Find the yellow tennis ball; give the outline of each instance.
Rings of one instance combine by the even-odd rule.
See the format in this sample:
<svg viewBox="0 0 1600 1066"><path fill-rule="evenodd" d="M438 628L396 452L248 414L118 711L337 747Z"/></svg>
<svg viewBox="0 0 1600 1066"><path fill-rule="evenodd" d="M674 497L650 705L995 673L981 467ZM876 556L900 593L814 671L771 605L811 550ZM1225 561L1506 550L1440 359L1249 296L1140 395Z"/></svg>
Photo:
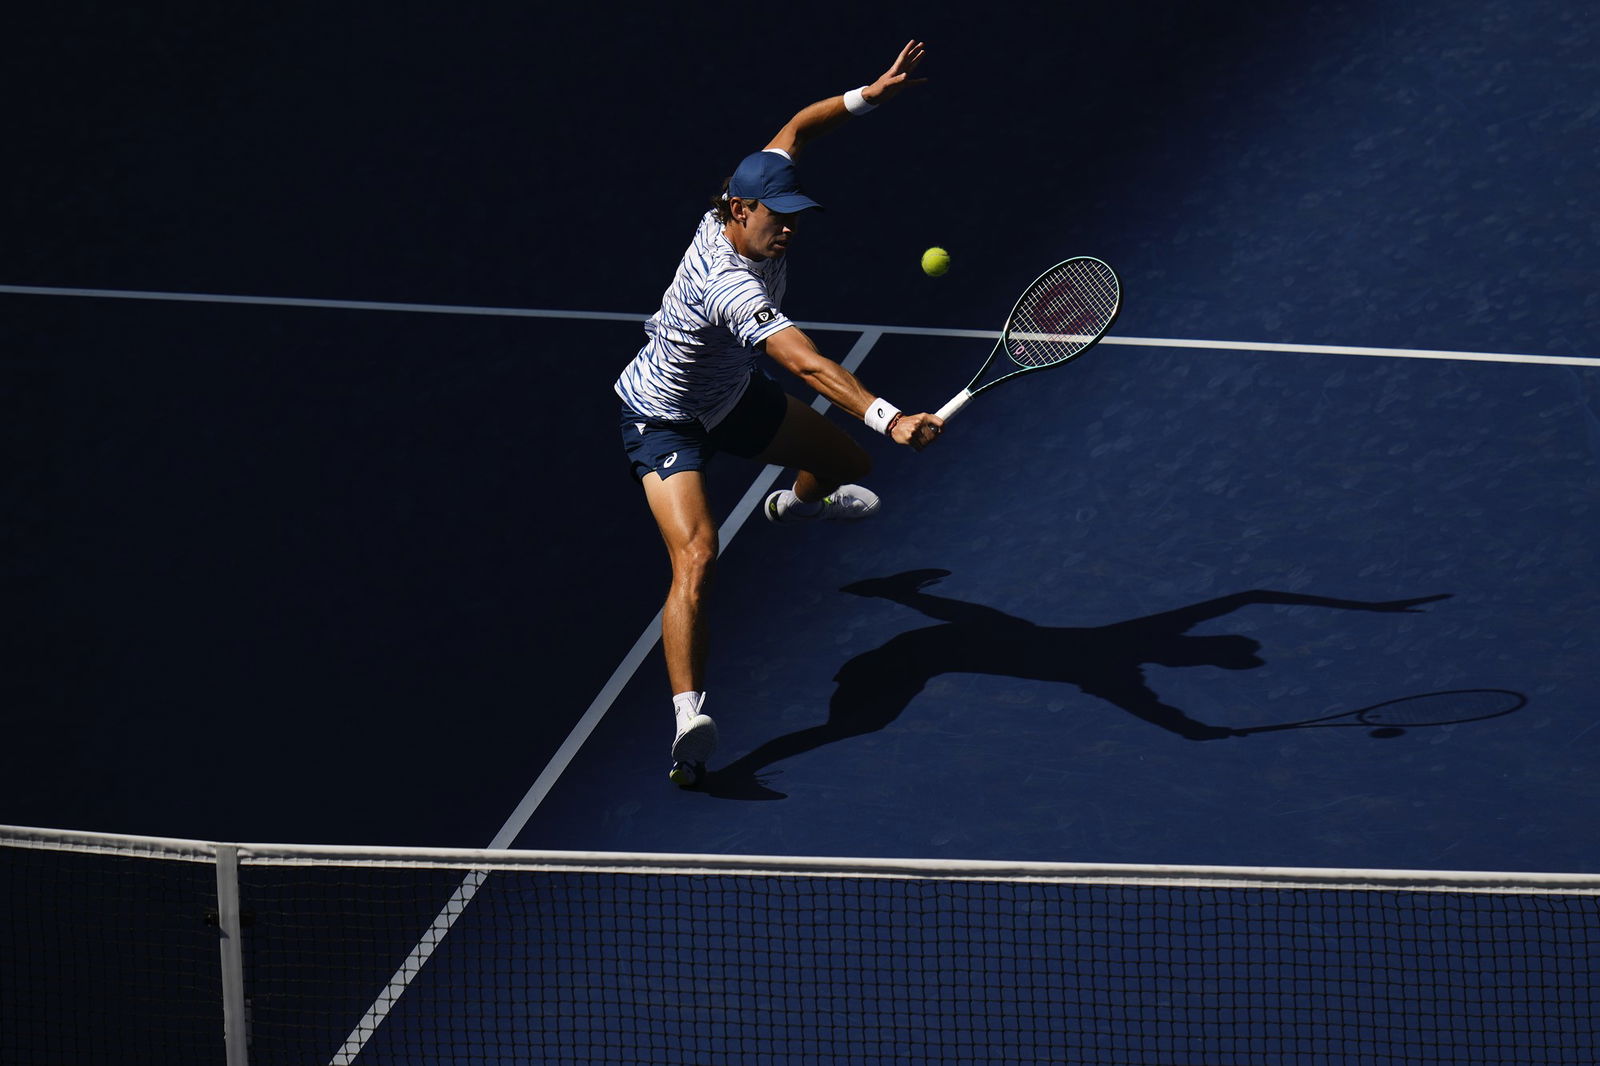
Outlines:
<svg viewBox="0 0 1600 1066"><path fill-rule="evenodd" d="M946 250L940 247L930 247L921 256L921 267L928 276L936 277L944 275L948 271L950 264L950 255Z"/></svg>

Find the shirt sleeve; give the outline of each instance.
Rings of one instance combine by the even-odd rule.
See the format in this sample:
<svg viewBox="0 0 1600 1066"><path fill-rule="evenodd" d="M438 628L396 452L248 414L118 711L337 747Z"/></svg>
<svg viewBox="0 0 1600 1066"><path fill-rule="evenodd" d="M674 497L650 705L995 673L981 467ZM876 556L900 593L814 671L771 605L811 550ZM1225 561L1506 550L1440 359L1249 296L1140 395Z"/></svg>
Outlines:
<svg viewBox="0 0 1600 1066"><path fill-rule="evenodd" d="M713 288L707 295L707 309L711 314L712 320L728 329L742 347L752 348L774 334L790 326L791 322L776 305L763 285L755 278L745 277L730 280Z"/></svg>

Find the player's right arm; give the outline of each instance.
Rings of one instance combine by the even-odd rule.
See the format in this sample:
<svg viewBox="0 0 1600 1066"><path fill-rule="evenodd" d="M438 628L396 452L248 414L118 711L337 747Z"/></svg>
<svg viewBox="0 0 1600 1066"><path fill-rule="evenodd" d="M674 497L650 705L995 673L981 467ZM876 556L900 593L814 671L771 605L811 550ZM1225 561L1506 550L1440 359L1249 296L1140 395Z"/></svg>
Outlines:
<svg viewBox="0 0 1600 1066"><path fill-rule="evenodd" d="M794 116L767 145L765 149L780 149L795 159L805 145L819 136L835 128L850 116L842 94L809 105ZM864 102L874 106L881 105L908 85L919 84L927 79L914 79L910 77L924 56L924 43L912 39L900 52L893 64L870 85L862 88Z"/></svg>
<svg viewBox="0 0 1600 1066"><path fill-rule="evenodd" d="M864 419L867 409L876 397L847 369L820 353L808 336L792 324L764 340L767 355L842 410L859 419ZM889 435L896 442L919 450L936 439L942 424L937 416L929 413L904 413L895 423Z"/></svg>

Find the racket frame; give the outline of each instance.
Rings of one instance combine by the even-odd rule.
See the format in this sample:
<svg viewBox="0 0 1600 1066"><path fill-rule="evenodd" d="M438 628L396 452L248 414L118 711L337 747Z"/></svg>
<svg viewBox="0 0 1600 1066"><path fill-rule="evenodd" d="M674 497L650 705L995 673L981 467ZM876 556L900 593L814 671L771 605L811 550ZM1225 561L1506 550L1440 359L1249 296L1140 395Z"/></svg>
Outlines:
<svg viewBox="0 0 1600 1066"><path fill-rule="evenodd" d="M1308 728L1325 728L1372 727L1408 729L1457 724L1486 720L1510 714L1527 705L1527 695L1509 689L1475 689L1445 690L1392 699L1355 710L1310 720L1244 728L1236 731L1242 735ZM1486 695L1498 697L1503 705L1486 712L1456 713L1435 718L1419 717L1388 717L1382 713L1385 708L1421 700Z"/></svg>
<svg viewBox="0 0 1600 1066"><path fill-rule="evenodd" d="M1417 728L1485 720L1512 713L1526 705L1529 699L1521 693L1499 689L1466 689L1443 691L1393 699L1353 712L1362 726ZM1454 697L1476 697L1481 696L1495 697L1496 709L1465 714L1458 711L1447 717L1411 717L1386 713L1386 709L1427 699L1448 699Z"/></svg>
<svg viewBox="0 0 1600 1066"><path fill-rule="evenodd" d="M1121 313L1121 279L1107 262L1092 256L1074 256L1053 265L1036 277L1018 298L1008 314L1001 332L988 357L968 384L935 414L945 422L965 407L975 396L1003 382L1037 371L1055 368L1074 360L1095 346L1113 326ZM1116 303L1109 318L1094 336L1077 351L1061 359L1036 366L1020 367L980 386L978 384L995 360L1007 347L1018 311L1044 282L1062 268L1073 262L1091 262L1101 264L1116 284Z"/></svg>

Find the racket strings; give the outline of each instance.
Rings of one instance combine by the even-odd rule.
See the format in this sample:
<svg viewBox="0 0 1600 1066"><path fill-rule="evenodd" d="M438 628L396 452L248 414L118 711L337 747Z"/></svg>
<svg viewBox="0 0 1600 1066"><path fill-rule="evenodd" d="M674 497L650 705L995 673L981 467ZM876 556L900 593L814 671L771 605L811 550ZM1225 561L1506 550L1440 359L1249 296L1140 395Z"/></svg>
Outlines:
<svg viewBox="0 0 1600 1066"><path fill-rule="evenodd" d="M1097 341L1116 316L1120 300L1120 286L1112 268L1096 259L1072 260L1038 280L1019 304L1008 327L1005 346L1008 356L1018 365L1029 368L1046 366L1069 359Z"/></svg>

